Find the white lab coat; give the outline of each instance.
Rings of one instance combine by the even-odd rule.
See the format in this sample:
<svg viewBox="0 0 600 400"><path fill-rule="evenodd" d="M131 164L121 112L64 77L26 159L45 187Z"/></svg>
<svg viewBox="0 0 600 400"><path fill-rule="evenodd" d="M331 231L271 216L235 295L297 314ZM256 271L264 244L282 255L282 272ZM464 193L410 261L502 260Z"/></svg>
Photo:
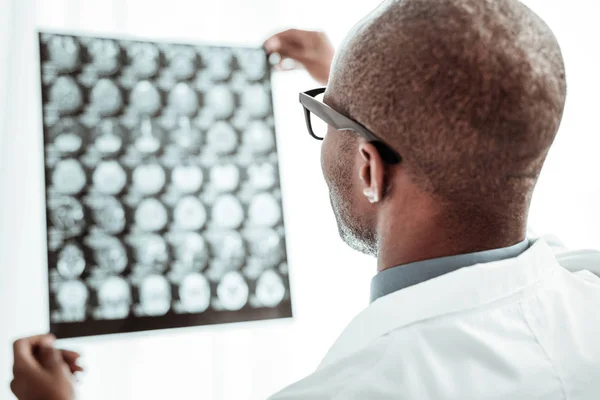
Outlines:
<svg viewBox="0 0 600 400"><path fill-rule="evenodd" d="M272 400L360 399L461 400L478 399L543 400L600 400L600 278L588 271L572 272L559 264L563 259L571 270L600 269L600 253L564 253L557 256L545 240L536 240L530 248L516 258L464 268L377 299L350 323L313 374L273 396Z"/></svg>

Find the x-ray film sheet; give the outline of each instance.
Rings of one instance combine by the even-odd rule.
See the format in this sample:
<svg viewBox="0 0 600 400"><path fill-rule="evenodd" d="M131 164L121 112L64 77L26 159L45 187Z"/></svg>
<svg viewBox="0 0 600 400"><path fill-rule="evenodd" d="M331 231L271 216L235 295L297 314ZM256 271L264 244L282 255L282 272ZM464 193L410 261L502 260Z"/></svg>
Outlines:
<svg viewBox="0 0 600 400"><path fill-rule="evenodd" d="M51 332L62 338L278 318L292 316L269 67L264 49L172 44L40 33L46 189L49 288Z"/></svg>

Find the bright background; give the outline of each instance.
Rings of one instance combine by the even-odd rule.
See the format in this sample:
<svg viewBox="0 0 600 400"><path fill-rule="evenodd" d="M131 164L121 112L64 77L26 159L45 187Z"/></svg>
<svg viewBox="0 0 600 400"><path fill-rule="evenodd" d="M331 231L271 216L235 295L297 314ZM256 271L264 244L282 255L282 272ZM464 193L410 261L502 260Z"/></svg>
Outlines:
<svg viewBox="0 0 600 400"><path fill-rule="evenodd" d="M88 370L80 385L82 400L261 399L312 371L347 322L368 303L369 280L374 272L375 262L347 249L338 238L319 166L319 144L307 136L296 93L316 85L302 72L275 75L274 91L295 313L295 319L65 341L60 344L83 352ZM7 386L11 378L11 341L18 337L45 331L48 327L45 248L42 143L36 29L50 28L62 31L163 40L240 44L259 44L272 33L290 27L325 30L336 45L359 18L377 5L378 1L316 0L217 0L211 1L171 0L0 0L0 399L11 399ZM569 247L600 247L600 130L598 126L600 82L600 26L596 20L600 7L596 0L530 0L525 2L546 19L561 41L567 65L569 93L564 121L539 183L530 215L530 225L539 233L556 233Z"/></svg>

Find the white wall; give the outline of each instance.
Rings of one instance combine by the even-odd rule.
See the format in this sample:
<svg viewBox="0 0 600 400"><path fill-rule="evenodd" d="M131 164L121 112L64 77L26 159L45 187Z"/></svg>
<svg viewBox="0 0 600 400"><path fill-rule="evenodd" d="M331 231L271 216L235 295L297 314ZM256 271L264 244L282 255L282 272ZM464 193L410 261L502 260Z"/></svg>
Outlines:
<svg viewBox="0 0 600 400"><path fill-rule="evenodd" d="M541 15L555 31L563 50L567 69L568 93L564 118L557 138L545 166L536 190L530 216L530 225L540 232L551 232L560 236L567 245L574 247L600 247L600 158L598 154L600 147L600 125L597 117L600 111L600 99L598 95L600 88L600 47L597 42L600 37L600 27L597 20L600 10L600 4L595 0L577 0L568 2L555 0L528 0L524 2Z"/></svg>
<svg viewBox="0 0 600 400"><path fill-rule="evenodd" d="M319 165L319 144L306 135L296 93L315 84L301 72L275 76L275 100L296 319L65 341L63 345L82 351L89 370L81 385L82 400L227 399L259 399L310 372L349 319L367 304L369 284L375 262L346 249L338 239ZM325 29L337 43L358 18L379 2L375 1L313 0L294 1L261 0L167 1L131 0L0 0L0 235L0 399L10 398L7 389L10 378L10 341L19 336L42 332L48 327L43 202L41 133L35 28L47 28L175 40L241 43L259 43L272 32L291 26ZM600 72L600 28L593 19L599 9L594 0L530 0L526 2L550 22L563 46L569 74L569 96L564 123L547 163L534 200L530 221L538 232L555 232L571 247L600 247L600 157L600 134L596 117L599 112Z"/></svg>

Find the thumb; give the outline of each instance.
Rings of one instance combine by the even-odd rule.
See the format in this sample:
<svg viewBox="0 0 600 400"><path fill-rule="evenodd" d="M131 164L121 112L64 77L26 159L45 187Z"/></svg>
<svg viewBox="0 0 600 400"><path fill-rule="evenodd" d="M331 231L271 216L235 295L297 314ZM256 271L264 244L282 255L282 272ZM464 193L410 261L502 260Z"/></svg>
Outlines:
<svg viewBox="0 0 600 400"><path fill-rule="evenodd" d="M301 62L304 57L306 39L304 37L307 33L307 32L291 29L286 31L275 34L264 42L264 48L268 54L278 53L283 58L290 58Z"/></svg>
<svg viewBox="0 0 600 400"><path fill-rule="evenodd" d="M64 363L61 351L58 350L51 346L45 345L41 345L39 349L39 359L40 363L44 369L52 371L61 368Z"/></svg>
<svg viewBox="0 0 600 400"><path fill-rule="evenodd" d="M274 36L265 41L264 46L265 50L270 54L271 53L278 52L281 50L282 42L281 44L281 40L278 36Z"/></svg>

